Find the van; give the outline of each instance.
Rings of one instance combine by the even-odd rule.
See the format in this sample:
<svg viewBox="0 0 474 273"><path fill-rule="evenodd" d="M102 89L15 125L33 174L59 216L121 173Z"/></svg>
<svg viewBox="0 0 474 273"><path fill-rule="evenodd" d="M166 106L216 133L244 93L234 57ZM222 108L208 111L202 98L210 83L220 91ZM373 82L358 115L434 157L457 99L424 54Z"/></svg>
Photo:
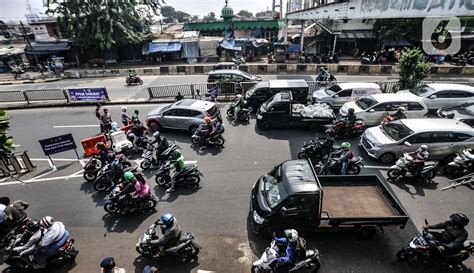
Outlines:
<svg viewBox="0 0 474 273"><path fill-rule="evenodd" d="M229 80L229 82L237 83L244 82L248 82L261 81L261 77L252 75L243 71L235 69L221 69L219 70L214 70L209 72L208 75L208 83L213 83L222 80Z"/></svg>
<svg viewBox="0 0 474 273"><path fill-rule="evenodd" d="M379 85L375 83L351 82L353 83L343 83L335 84L329 87L320 89L313 92L312 97L312 102L323 102L329 104L333 108L338 109L345 103L359 98L365 96L382 93L382 91Z"/></svg>
<svg viewBox="0 0 474 273"><path fill-rule="evenodd" d="M307 82L304 80L271 80L267 81L263 81L256 84L256 85L246 92L245 99L247 103L247 107L257 110L260 106L263 103L269 99L274 95L283 91L290 91L292 94L293 100L302 104L307 104L308 100L308 96L309 88Z"/></svg>

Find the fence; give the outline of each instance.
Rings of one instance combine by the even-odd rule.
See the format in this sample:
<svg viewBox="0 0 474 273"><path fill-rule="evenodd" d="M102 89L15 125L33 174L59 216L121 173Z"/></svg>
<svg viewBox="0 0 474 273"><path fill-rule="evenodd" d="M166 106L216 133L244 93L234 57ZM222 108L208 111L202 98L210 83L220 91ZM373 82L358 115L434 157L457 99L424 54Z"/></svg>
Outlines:
<svg viewBox="0 0 474 273"><path fill-rule="evenodd" d="M62 101L68 103L77 99L76 96L71 96L67 89L42 89L40 90L12 91L0 91L0 103L7 103L11 102L16 103L26 102L28 105L32 102L57 101ZM94 99L93 96L90 100L86 99L83 101L109 100L107 92L104 87L104 92L103 96L99 99ZM102 89L100 88L89 88L93 90L95 89ZM82 89L87 89L86 87Z"/></svg>

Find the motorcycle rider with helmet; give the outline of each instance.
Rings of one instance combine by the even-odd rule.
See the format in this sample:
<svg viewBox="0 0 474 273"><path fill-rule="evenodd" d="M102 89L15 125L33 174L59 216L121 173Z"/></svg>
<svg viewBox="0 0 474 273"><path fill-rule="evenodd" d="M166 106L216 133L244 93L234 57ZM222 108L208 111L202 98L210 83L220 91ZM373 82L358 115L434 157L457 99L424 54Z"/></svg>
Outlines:
<svg viewBox="0 0 474 273"><path fill-rule="evenodd" d="M280 264L294 264L304 259L306 254L306 243L303 238L299 237L298 232L294 229L288 229L284 231L285 237L280 238L276 237L273 239L278 243L286 245L286 256L277 257L276 262Z"/></svg>
<svg viewBox="0 0 474 273"><path fill-rule="evenodd" d="M167 189L166 192L169 193L173 192L175 190L175 186L176 180L179 174L185 171L186 167L184 162L184 158L181 151L178 149L176 149L173 154L174 158L175 159L170 162L171 165L172 163L171 169L174 169L174 172L171 177L170 188Z"/></svg>
<svg viewBox="0 0 474 273"><path fill-rule="evenodd" d="M96 148L99 152L99 160L101 161L101 165L104 166L109 163L113 161L115 157L115 153L106 147L104 142L99 142L96 144Z"/></svg>
<svg viewBox="0 0 474 273"><path fill-rule="evenodd" d="M398 107L396 112L394 112L396 113L390 116L393 118L393 121L401 119L406 119L407 117L405 111L406 113L405 107L399 106L401 107Z"/></svg>
<svg viewBox="0 0 474 273"><path fill-rule="evenodd" d="M33 234L24 245L15 247L14 246L13 251L18 252L20 257L24 257L25 261L31 266L34 264L33 255L37 252L40 247L40 243L43 237L44 230L40 227L40 222L36 220L32 220L27 223L27 230L33 232Z"/></svg>
<svg viewBox="0 0 474 273"><path fill-rule="evenodd" d="M351 144L348 142L344 142L341 144L341 148L342 150L340 156L338 160L342 165L341 170L341 175L346 175L348 166L351 160L354 156L351 150L350 151Z"/></svg>
<svg viewBox="0 0 474 273"><path fill-rule="evenodd" d="M348 113L345 119L345 124L344 128L347 135L348 134L351 132L352 128L354 125L357 119L357 115L356 117L354 108L349 108L348 111Z"/></svg>
<svg viewBox="0 0 474 273"><path fill-rule="evenodd" d="M127 126L131 124L131 119L126 112L127 112L127 106L122 106L121 109L121 120L123 125L126 126Z"/></svg>
<svg viewBox="0 0 474 273"><path fill-rule="evenodd" d="M209 141L212 130L212 126L211 121L212 123L212 118L208 116L207 115L204 119L204 123L200 125L198 129L200 132L201 137L201 141L200 146L201 144L201 149L205 149L208 142Z"/></svg>
<svg viewBox="0 0 474 273"><path fill-rule="evenodd" d="M129 69L128 72L128 76L129 78L133 78L137 76L137 74L135 70Z"/></svg>
<svg viewBox="0 0 474 273"><path fill-rule="evenodd" d="M424 163L428 158L429 157L428 146L426 145L421 145L416 151L409 153L414 159L414 160L410 162L410 166L409 167L413 173L419 175L423 169L424 165Z"/></svg>
<svg viewBox="0 0 474 273"><path fill-rule="evenodd" d="M128 213L129 211L132 212L136 210L135 204L136 203L132 201L137 194L136 191L136 181L135 176L132 172L128 171L124 172L122 181L117 185L120 189L120 195L124 195L125 197L121 199L119 199L120 204L119 207L124 208L121 210L124 215Z"/></svg>
<svg viewBox="0 0 474 273"><path fill-rule="evenodd" d="M163 235L161 238L150 241L150 243L154 248L158 248L160 251L156 255L160 256L164 255L164 249L167 247L174 246L178 241L180 237L182 232L177 220L171 213L163 213L160 220L156 221L155 224L160 226Z"/></svg>
<svg viewBox="0 0 474 273"><path fill-rule="evenodd" d="M156 152L156 156L158 157L170 146L168 141L165 137L161 135L159 131L157 131L153 133L151 140L149 143L149 144L153 146L153 145L157 144L156 148L157 148Z"/></svg>
<svg viewBox="0 0 474 273"><path fill-rule="evenodd" d="M237 119L238 115L240 112L243 106L244 102L243 96L240 94L238 94L232 106L234 109L234 123Z"/></svg>
<svg viewBox="0 0 474 273"><path fill-rule="evenodd" d="M138 151L139 147L138 148L138 143L143 136L144 138L146 128L142 124L135 120L133 121L133 125L130 130L134 138L133 139L133 149L134 151Z"/></svg>
<svg viewBox="0 0 474 273"><path fill-rule="evenodd" d="M142 173L138 173L133 177L134 183L135 191L132 192L131 195L132 200L134 200L137 207L142 207L144 204L143 200L144 201L150 194L150 188L143 174Z"/></svg>
<svg viewBox="0 0 474 273"><path fill-rule="evenodd" d="M35 259L37 263L33 268L37 267L38 268L45 267L47 263L47 258L52 256L58 252L68 238L69 237L69 233L62 222L56 221L50 216L46 216L40 220L40 225L42 229L44 229L43 237L40 243L40 249L36 252Z"/></svg>
<svg viewBox="0 0 474 273"><path fill-rule="evenodd" d="M460 250L463 246L463 243L468 239L468 233L465 228L469 222L469 218L465 214L461 213L455 213L450 216L448 221L443 222L433 225L423 226L424 229L445 229L441 232L430 232L440 244L437 248L440 255L448 255L453 254Z"/></svg>

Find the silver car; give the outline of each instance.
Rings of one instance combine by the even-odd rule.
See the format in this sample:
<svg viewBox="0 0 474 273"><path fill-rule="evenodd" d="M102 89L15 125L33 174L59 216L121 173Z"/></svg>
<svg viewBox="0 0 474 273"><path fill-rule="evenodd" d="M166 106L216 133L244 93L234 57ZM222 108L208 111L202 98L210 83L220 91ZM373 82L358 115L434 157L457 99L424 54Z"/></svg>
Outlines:
<svg viewBox="0 0 474 273"><path fill-rule="evenodd" d="M222 121L220 111L214 102L191 99L185 99L174 103L161 106L154 109L148 113L146 121L147 126L156 129L166 128L184 130L192 132L201 124L206 116L208 116L214 119L216 118Z"/></svg>
<svg viewBox="0 0 474 273"><path fill-rule="evenodd" d="M333 85L327 88L320 89L313 92L312 97L312 102L324 102L328 104L333 108L340 108L345 102L352 101L364 96L369 96L369 95L382 93L379 85L375 83L351 82L353 83L341 83Z"/></svg>
<svg viewBox="0 0 474 273"><path fill-rule="evenodd" d="M450 157L463 150L465 145L470 145L474 146L474 129L464 123L449 119L444 119L426 118L424 119L402 119L383 125L366 129L360 140L360 144L370 156L386 164L390 164L406 152L410 152L415 150L425 143L429 148L430 159L449 159Z"/></svg>

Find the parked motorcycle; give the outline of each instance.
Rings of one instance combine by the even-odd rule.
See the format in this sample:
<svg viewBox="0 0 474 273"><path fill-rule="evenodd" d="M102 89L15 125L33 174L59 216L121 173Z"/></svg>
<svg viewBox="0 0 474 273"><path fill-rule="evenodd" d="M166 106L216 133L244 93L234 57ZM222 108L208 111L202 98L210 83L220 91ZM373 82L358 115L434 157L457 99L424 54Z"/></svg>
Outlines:
<svg viewBox="0 0 474 273"><path fill-rule="evenodd" d="M138 76L131 77L127 76L126 80L126 84L130 86L134 84L142 85L143 83L142 79Z"/></svg>
<svg viewBox="0 0 474 273"><path fill-rule="evenodd" d="M101 162L97 156L92 156L90 160L85 164L84 169L83 177L86 181L91 182L92 182L96 179L97 175L101 169Z"/></svg>
<svg viewBox="0 0 474 273"><path fill-rule="evenodd" d="M245 122L247 123L249 122L251 117L250 116L251 110L254 110L251 108L246 108L242 107L237 117L237 121L241 122ZM235 119L234 115L234 111L235 107L232 106L231 105L227 111L227 116L230 118Z"/></svg>
<svg viewBox="0 0 474 273"><path fill-rule="evenodd" d="M114 214L122 214L123 210L125 209L127 205L123 200L123 198L127 198L125 196L120 194L121 190L119 187L115 187L109 195L104 198L104 209L107 213ZM157 202L156 197L150 192L147 197L136 200L138 199L129 200L129 202L134 202L134 204L129 207L129 212L136 212L143 213L155 209ZM136 208L136 210L131 210L131 208Z"/></svg>
<svg viewBox="0 0 474 273"><path fill-rule="evenodd" d="M268 53L267 56L268 64L272 64L274 61L274 53L272 52Z"/></svg>
<svg viewBox="0 0 474 273"><path fill-rule="evenodd" d="M444 168L444 172L445 174L454 175L459 176L457 175L462 175L470 173L474 173L474 155L471 150L472 149L467 148L465 149L464 149L462 153L457 153L455 158Z"/></svg>
<svg viewBox="0 0 474 273"><path fill-rule="evenodd" d="M341 174L342 168L342 163L335 157L340 154L343 150L335 152L330 153L327 159L319 162L315 167L316 173L322 175L333 174L337 175ZM354 156L349 162L347 169L347 174L352 175L356 175L360 173L363 166L362 158L358 156Z"/></svg>
<svg viewBox="0 0 474 273"><path fill-rule="evenodd" d="M169 160L170 157L176 149L179 149L179 146L176 144L172 144L165 150L160 154L157 154L157 147L151 146L153 145L148 145L146 150L145 151L142 156L143 158L142 162L140 163L140 167L144 170L145 170L151 167L152 165L159 166Z"/></svg>
<svg viewBox="0 0 474 273"><path fill-rule="evenodd" d="M177 176L176 181L176 186L182 185L189 188L198 186L200 182L200 177L203 174L199 170L197 165L195 164L190 166L186 166L186 169ZM171 165L169 161L162 165L159 169L155 177L155 180L158 185L164 187L168 187L171 181L171 177L170 175Z"/></svg>
<svg viewBox="0 0 474 273"><path fill-rule="evenodd" d="M232 59L232 60L237 66L240 65L246 64L245 56L243 55L242 55L235 53L233 58Z"/></svg>
<svg viewBox="0 0 474 273"><path fill-rule="evenodd" d="M335 136L345 138L343 137L348 137L361 136L364 131L365 127L365 123L362 119L357 119L351 127L350 127L348 131L346 125L348 121L347 118L343 117L338 119L334 122L334 123L332 127L333 132Z"/></svg>
<svg viewBox="0 0 474 273"><path fill-rule="evenodd" d="M203 141L204 135L204 134L200 128L199 128L192 134L191 139L192 143L196 145L200 144L204 141L208 142L206 143L212 145L213 145L217 147L222 148L224 147L225 140L223 136L223 129L221 132L217 132L213 135L209 141L204 140Z"/></svg>
<svg viewBox="0 0 474 273"><path fill-rule="evenodd" d="M181 260L191 260L196 257L199 253L201 247L196 243L194 235L191 233L185 233L183 231L176 245L171 247L165 248L164 251L165 255L170 255L176 257ZM158 248L151 245L149 241L159 239L159 236L157 235L156 228L159 227L159 224L153 223L140 237L136 246L136 250L140 255L153 257L153 256L160 251Z"/></svg>
<svg viewBox="0 0 474 273"><path fill-rule="evenodd" d="M408 261L414 258L425 263L437 264L448 267L451 266L461 266L463 261L467 260L470 256L474 254L474 242L470 240L465 241L462 248L455 253L448 255L442 255L436 254L436 258L432 258L432 251L437 251L436 248L440 244L429 231L428 229L423 229L421 234L418 234L410 241L409 245L403 248L396 253L396 256L399 261ZM425 219L425 224L428 225L428 223Z"/></svg>
<svg viewBox="0 0 474 273"><path fill-rule="evenodd" d="M300 159L310 159L315 162L318 162L328 155L332 152L340 149L340 147L338 146L332 145L331 147L327 147L325 144L325 140L316 138L307 142L304 142L304 144L297 156Z"/></svg>
<svg viewBox="0 0 474 273"><path fill-rule="evenodd" d="M259 260L255 261L252 266L251 271L253 273L273 273L282 272L276 261L279 256L280 258L280 249L277 244L275 240L272 240L270 247L267 247ZM320 261L320 255L318 249L309 249L311 250L306 250L305 259L291 266L293 266L290 270L284 272L318 272L321 266Z"/></svg>
<svg viewBox="0 0 474 273"><path fill-rule="evenodd" d="M416 173L411 163L415 159L408 153L404 153L404 155L398 159L395 165L391 166L387 174L389 178L393 179L397 179L401 177L405 177L409 172L413 176L423 178L423 185L427 185L437 175L437 171L438 161L425 161L424 166L420 174Z"/></svg>

